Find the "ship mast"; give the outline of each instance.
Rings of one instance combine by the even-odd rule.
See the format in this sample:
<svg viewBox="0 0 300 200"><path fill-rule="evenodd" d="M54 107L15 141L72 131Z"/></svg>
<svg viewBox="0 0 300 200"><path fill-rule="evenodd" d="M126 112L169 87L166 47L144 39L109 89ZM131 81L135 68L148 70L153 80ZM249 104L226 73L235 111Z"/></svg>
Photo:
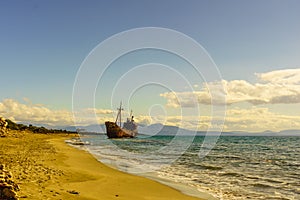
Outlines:
<svg viewBox="0 0 300 200"><path fill-rule="evenodd" d="M119 117L120 128L121 126L121 111L123 110L122 105L122 100L120 103L120 107L118 108L118 112L117 117L115 122L116 124Z"/></svg>

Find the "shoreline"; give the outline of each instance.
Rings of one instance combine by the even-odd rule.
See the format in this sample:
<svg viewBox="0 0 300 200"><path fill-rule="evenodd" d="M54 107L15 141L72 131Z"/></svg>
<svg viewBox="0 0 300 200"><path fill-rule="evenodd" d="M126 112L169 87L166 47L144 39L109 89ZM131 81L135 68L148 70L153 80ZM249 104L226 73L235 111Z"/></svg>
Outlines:
<svg viewBox="0 0 300 200"><path fill-rule="evenodd" d="M61 199L80 200L105 200L116 199L129 200L134 199L149 200L167 200L172 199L177 200L197 200L202 199L183 194L177 189L175 189L144 177L128 174L109 167L101 163L92 155L86 151L75 148L64 142L75 135L57 134L42 134L22 133L15 137L10 137L0 138L0 147L3 154L0 155L1 163L5 164L8 170L12 173L14 181L19 185L20 189L16 195L21 199L29 199L33 200L46 199L57 200Z"/></svg>
<svg viewBox="0 0 300 200"><path fill-rule="evenodd" d="M203 191L198 190L198 189L183 183L179 183L166 178L163 178L158 176L153 172L135 174L133 173L129 173L120 169L115 165L106 163L101 161L101 157L100 155L96 156L89 152L88 147L87 149L85 145L72 145L72 143L65 143L71 147L82 151L85 151L92 155L99 163L108 167L112 169L126 174L140 177L152 180L160 184L162 184L176 190L180 191L182 194L198 198L198 199L209 200L216 200L218 199L207 191L203 190Z"/></svg>
<svg viewBox="0 0 300 200"><path fill-rule="evenodd" d="M170 185L158 180L148 177L136 175L129 174L118 170L108 166L102 163L86 150L74 147L65 143L64 141L58 140L50 140L54 146L59 147L56 145L64 145L77 151L82 152L77 154L85 154L84 156L89 158L89 164L93 166L93 170L89 172L100 173L102 177L104 172L106 176L113 174L116 179L111 182L117 181L119 186L119 192L115 191L111 191L111 193L116 193L116 194L110 198L123 197L125 199L180 199L184 200L193 199L203 200L205 199L198 196L189 194L185 194L181 191L179 187L170 187ZM79 192L82 186L75 187ZM109 187L109 183L106 184L105 188ZM133 186L134 191L129 191L133 188L129 186ZM99 167L99 169L95 169L94 167ZM111 197L107 196L106 199ZM108 191L106 188L104 191ZM108 182L110 180L105 180ZM87 169L90 170L91 168ZM141 187L139 186L144 185ZM96 192L99 193L99 191Z"/></svg>
<svg viewBox="0 0 300 200"><path fill-rule="evenodd" d="M211 194L206 191L199 191L198 189L188 185L176 182L162 178L149 174L143 174L143 176L141 176L155 181L161 184L166 185L177 190L186 195L195 197L200 199L211 200L219 200Z"/></svg>

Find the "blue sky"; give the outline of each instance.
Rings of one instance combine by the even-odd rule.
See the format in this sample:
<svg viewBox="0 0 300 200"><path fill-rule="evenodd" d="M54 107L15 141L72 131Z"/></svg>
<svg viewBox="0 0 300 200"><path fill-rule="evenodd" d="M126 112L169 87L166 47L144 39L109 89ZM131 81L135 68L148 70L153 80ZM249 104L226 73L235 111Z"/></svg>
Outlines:
<svg viewBox="0 0 300 200"><path fill-rule="evenodd" d="M129 29L141 27L162 27L177 30L193 38L205 48L217 65L224 80L245 80L251 83L255 82L257 78L255 73L264 73L278 70L293 69L299 69L300 58L299 54L300 50L300 2L295 0L279 1L275 0L263 1L135 1L55 1L0 1L0 64L2 76L0 80L1 85L6 87L1 89L0 100L11 99L24 103L23 98L27 98L27 104L43 104L52 110L71 110L72 102L72 89L76 74L83 60L94 47L104 40L113 35ZM285 104L279 104L280 114L284 114ZM273 105L264 105L264 108L274 109L279 112ZM294 106L288 103L289 113ZM249 105L241 105L241 108L249 108Z"/></svg>

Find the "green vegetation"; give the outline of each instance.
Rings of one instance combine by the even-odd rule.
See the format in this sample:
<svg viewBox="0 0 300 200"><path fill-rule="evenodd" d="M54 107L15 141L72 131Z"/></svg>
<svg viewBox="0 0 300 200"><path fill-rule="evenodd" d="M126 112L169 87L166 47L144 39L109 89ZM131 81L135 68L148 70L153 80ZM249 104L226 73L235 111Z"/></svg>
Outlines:
<svg viewBox="0 0 300 200"><path fill-rule="evenodd" d="M61 130L53 129L48 129L42 126L43 127L40 127L34 126L30 124L29 126L22 124L18 124L8 119L4 120L8 123L7 128L11 130L16 130L23 131L28 130L34 133L45 133L43 134L52 133L75 133L77 132L73 132L65 130L59 129Z"/></svg>

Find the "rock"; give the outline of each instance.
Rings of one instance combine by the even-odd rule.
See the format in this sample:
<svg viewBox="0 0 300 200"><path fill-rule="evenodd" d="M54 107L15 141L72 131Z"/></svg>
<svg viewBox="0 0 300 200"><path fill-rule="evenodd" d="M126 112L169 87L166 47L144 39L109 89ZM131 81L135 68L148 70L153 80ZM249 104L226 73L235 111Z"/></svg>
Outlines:
<svg viewBox="0 0 300 200"><path fill-rule="evenodd" d="M67 191L68 193L73 194L77 194L78 195L80 193L74 190L70 190L72 191Z"/></svg>
<svg viewBox="0 0 300 200"><path fill-rule="evenodd" d="M17 199L16 196L16 192L8 188L4 188L2 191L3 195L1 195L8 199Z"/></svg>
<svg viewBox="0 0 300 200"><path fill-rule="evenodd" d="M7 129L6 128L8 124L4 118L2 117L0 117L0 137L6 137L7 133Z"/></svg>
<svg viewBox="0 0 300 200"><path fill-rule="evenodd" d="M16 193L19 189L18 185L12 180L12 174L6 170L5 169L5 165L1 164L0 165L0 172L1 176L0 183L0 199L3 200L17 200L17 193Z"/></svg>
<svg viewBox="0 0 300 200"><path fill-rule="evenodd" d="M4 170L5 166L4 164L0 164L0 169L1 171Z"/></svg>

